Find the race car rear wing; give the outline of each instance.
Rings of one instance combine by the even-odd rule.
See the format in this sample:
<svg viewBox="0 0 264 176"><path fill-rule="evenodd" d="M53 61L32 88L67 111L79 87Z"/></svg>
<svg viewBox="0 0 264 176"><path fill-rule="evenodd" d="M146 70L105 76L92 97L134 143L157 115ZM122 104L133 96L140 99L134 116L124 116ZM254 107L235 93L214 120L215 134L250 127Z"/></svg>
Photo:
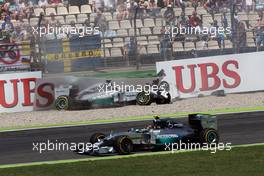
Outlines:
<svg viewBox="0 0 264 176"><path fill-rule="evenodd" d="M190 126L194 129L200 130L208 128L211 128L217 130L217 119L215 115L203 114L190 114L188 117Z"/></svg>

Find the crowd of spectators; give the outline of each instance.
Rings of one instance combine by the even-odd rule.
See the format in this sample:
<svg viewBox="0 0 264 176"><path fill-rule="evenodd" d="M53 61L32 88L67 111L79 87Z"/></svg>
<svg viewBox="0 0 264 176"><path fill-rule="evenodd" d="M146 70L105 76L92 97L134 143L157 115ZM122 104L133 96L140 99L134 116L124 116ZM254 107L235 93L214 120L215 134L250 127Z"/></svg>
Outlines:
<svg viewBox="0 0 264 176"><path fill-rule="evenodd" d="M196 41L204 41L204 47L208 47L208 41L213 40L217 41L218 47L222 50L225 46L225 40L228 40L233 43L238 50L248 46L247 39L247 32L253 32L254 42L258 49L260 45L264 46L264 22L263 13L264 1L242 0L234 1L235 6L234 11L234 25L231 24L231 20L227 20L227 12L230 12L230 6L233 4L227 0L212 0L204 1L194 0L190 2L176 1L175 5L182 8L181 16L176 17L171 4L168 5L166 10L164 14L164 18L166 21L166 25L175 26L179 29L183 27L186 29L190 29L195 28L201 29L204 27L211 29L208 34L185 34L185 35L178 31L177 35L168 40L165 38L161 42L161 46L167 46L170 44L164 45L164 41L171 42L173 43L175 41L182 42L183 48L185 48L185 42L193 41L196 49ZM238 13L245 12L248 16L250 12L257 12L259 17L258 23L254 25L249 24L249 21L245 20L240 20L238 14ZM203 6L211 16L213 20L210 26L205 26L204 23L203 16L197 14L197 8ZM188 7L192 6L193 10L192 15L185 15L185 9L188 5ZM220 27L224 29L230 28L229 30L222 33L216 32ZM220 20L215 19L215 14L220 14L222 15Z"/></svg>
<svg viewBox="0 0 264 176"><path fill-rule="evenodd" d="M28 39L30 32L31 29L28 22L29 19L35 17L34 8L39 7L51 7L64 6L63 0L1 0L0 3L0 17L2 21L1 28L1 38L3 41L3 38L8 38L12 41L21 41L27 39Z"/></svg>
<svg viewBox="0 0 264 176"><path fill-rule="evenodd" d="M102 15L105 12L116 13L116 19L119 21L128 19L132 20L135 16L135 11L138 19L150 17L152 18L159 17L163 17L166 25L182 26L189 27L203 27L203 20L202 16L197 14L197 8L202 7L210 14L212 15L213 21L211 25L217 29L219 26L228 27L229 25L225 15L231 5L229 0L141 0L137 1L131 0L92 0L92 9L96 16L94 22L96 26L100 26L100 29L104 31L108 28L106 17ZM58 0L0 0L0 13L2 22L1 27L1 37L8 35L10 36L11 40L20 41L29 37L31 28L28 23L28 19L35 17L34 8L39 7L45 8L50 7L67 6L68 1ZM235 16L236 30L233 37L237 37L240 46L246 46L246 29L250 28L255 31L256 37L256 41L259 45L264 42L263 32L264 24L263 14L264 0L236 0L236 13L243 11L246 12L255 11L259 11L260 20L256 25L250 26L241 21ZM61 26L60 22L55 18L55 14L50 14L50 20L47 20L43 17L40 25L44 25ZM178 34L175 39L170 39L170 41L176 40L183 41L188 40L189 37L195 40L199 40L198 36L185 36ZM219 48L223 47L226 36L224 34L215 36L214 37L218 44ZM188 7L193 7L193 11L192 15L186 15L184 10ZM218 22L213 15L217 13L223 13L223 18ZM178 17L175 16L175 7L181 8L181 15ZM208 41L208 36L206 37L202 36L200 39L204 41ZM89 25L89 21L88 18L84 25ZM162 9L166 9L164 13L160 13ZM71 22L70 26L75 26L74 22Z"/></svg>

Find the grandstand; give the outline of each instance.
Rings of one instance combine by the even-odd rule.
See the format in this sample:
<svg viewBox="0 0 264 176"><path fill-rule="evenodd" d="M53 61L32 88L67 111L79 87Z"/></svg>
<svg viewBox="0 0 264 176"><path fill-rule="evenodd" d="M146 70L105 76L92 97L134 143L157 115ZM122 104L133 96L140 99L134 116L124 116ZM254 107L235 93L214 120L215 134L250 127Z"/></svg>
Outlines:
<svg viewBox="0 0 264 176"><path fill-rule="evenodd" d="M204 56L210 54L222 54L234 52L234 46L238 48L238 52L256 51L261 49L261 38L263 41L263 27L257 31L257 25L264 25L263 10L264 2L260 0L250 6L243 7L238 1L234 12L236 29L232 31L232 35L224 33L222 36L216 36L212 37L210 33L205 35L187 35L189 34L171 36L164 33L165 26L179 26L185 19L188 26L194 13L198 14L195 19L201 19L200 27L232 27L232 13L229 7L228 1L219 2L189 1L170 3L170 1L141 1L137 2L127 1L119 1L110 7L105 5L102 9L101 1L97 0L93 1L90 0L85 3L78 6L73 6L64 2L59 2L51 4L47 2L42 5L25 2L24 7L20 4L17 4L17 12L9 13L13 0L2 4L2 19L1 24L3 24L6 16L10 15L12 18L11 22L14 27L15 36L19 36L23 34L23 37L13 37L13 40L18 40L23 41L32 40L32 27L46 26L48 24L56 26L68 28L73 26L78 27L94 27L98 26L101 33L101 43L102 57L107 58L108 66L123 66L125 61L128 65L133 65L138 62L135 58L140 57L141 64L152 64L156 61L169 59L178 59L191 57ZM40 41L47 40L66 40L72 37L72 35L57 35L51 36L47 35ZM41 55L45 55L43 45L40 44L33 49L37 52L42 51ZM46 0L39 0L44 2ZM88 35L95 35L93 33Z"/></svg>

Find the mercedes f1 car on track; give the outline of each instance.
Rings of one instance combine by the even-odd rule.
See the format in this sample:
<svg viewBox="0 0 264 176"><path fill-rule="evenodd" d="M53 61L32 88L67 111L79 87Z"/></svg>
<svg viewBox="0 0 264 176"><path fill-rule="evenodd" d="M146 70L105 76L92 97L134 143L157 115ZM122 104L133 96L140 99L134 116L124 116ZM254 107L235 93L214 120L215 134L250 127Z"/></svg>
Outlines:
<svg viewBox="0 0 264 176"><path fill-rule="evenodd" d="M110 80L105 82L96 84L83 90L79 90L78 86L74 85L63 85L55 88L55 106L57 110L63 110L82 109L102 107L108 107L121 106L133 104L144 105L149 105L154 102L158 104L167 104L171 102L171 97L169 93L165 90L159 88L158 90L153 91L153 89L141 91L141 92L127 90L113 89L113 87L109 86L112 82ZM105 88L102 92L101 88Z"/></svg>
<svg viewBox="0 0 264 176"><path fill-rule="evenodd" d="M91 155L100 155L113 153L124 154L129 154L135 151L150 150L164 150L165 146L169 144L182 142L183 143L190 143L209 144L213 143L217 144L219 140L219 136L217 130L217 121L216 116L205 114L191 114L188 118L189 124L187 125L179 122L175 119L171 118L167 118L161 119L159 117L155 117L152 125L147 128L141 129L132 129L127 132L112 133L107 136L102 133L96 133L91 136L90 142L96 146L96 150L94 149L91 151L87 151L85 152Z"/></svg>

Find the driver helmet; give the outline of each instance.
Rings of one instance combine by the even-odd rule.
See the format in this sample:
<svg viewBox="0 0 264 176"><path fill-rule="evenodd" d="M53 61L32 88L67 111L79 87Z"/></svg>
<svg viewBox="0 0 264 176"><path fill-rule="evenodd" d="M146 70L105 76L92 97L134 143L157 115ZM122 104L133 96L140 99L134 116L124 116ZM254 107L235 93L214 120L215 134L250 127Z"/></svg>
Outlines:
<svg viewBox="0 0 264 176"><path fill-rule="evenodd" d="M161 128L161 121L159 116L154 116L153 124L154 128L157 128L155 129L160 128Z"/></svg>

